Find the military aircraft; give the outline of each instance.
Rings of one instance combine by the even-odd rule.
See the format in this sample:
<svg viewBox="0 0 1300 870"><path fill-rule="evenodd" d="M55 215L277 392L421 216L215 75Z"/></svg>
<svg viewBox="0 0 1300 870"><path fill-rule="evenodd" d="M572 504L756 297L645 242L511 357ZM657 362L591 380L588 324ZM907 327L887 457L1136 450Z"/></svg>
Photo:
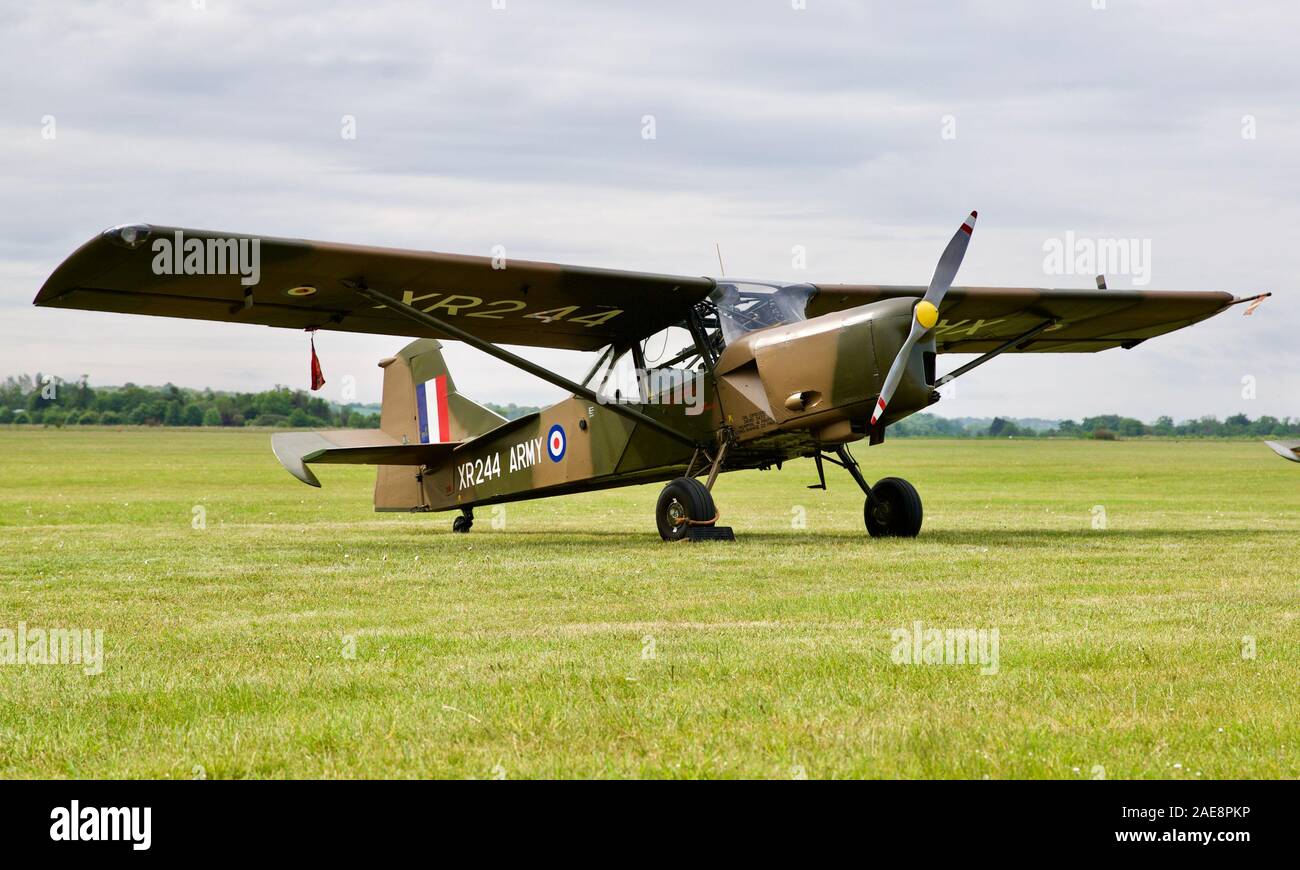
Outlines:
<svg viewBox="0 0 1300 870"><path fill-rule="evenodd" d="M777 468L797 457L814 458L819 488L825 489L825 461L843 468L863 491L865 527L871 536L916 536L922 525L922 501L913 485L895 476L869 483L847 446L859 440L880 444L890 425L939 401L938 387L1004 353L1094 352L1117 347L1132 349L1151 338L1196 323L1248 299L1221 292L1102 290L1044 289L1006 287L951 287L978 217L972 211L945 248L928 287L794 283L667 275L253 236L137 224L114 227L93 238L57 267L34 301L41 306L412 337L417 340L378 364L384 371L380 429L285 433L273 436L274 454L298 480L319 487L312 464L378 465L374 502L377 511L459 511L452 529L469 532L477 506L666 480L655 510L658 530L665 541L731 538L710 493L722 471ZM459 393L437 339L458 340L568 391L571 396L547 409L508 422ZM516 354L501 344L589 351L599 355L586 377L576 383ZM936 358L945 353L976 353L980 356L939 377Z"/></svg>

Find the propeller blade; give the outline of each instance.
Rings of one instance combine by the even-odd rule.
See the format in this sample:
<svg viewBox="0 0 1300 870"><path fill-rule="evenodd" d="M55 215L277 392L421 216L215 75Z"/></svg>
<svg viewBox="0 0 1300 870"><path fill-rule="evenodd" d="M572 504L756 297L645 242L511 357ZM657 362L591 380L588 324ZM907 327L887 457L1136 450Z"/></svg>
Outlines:
<svg viewBox="0 0 1300 870"><path fill-rule="evenodd" d="M938 307L953 281L965 255L978 213L973 210L949 242L940 259L926 293L915 307L908 335L889 369L871 418L871 425L875 425L883 414L901 379L912 350L917 341L938 322Z"/></svg>
<svg viewBox="0 0 1300 870"><path fill-rule="evenodd" d="M970 240L977 217L977 211L972 211L969 216L956 232L944 250L923 300L929 302L937 307L950 287L962 262Z"/></svg>

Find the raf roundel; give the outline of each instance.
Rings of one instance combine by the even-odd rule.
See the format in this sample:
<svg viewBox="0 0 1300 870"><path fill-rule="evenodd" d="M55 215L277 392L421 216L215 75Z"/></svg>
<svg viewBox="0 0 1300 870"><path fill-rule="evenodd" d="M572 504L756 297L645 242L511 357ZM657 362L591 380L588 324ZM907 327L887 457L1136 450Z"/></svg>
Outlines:
<svg viewBox="0 0 1300 870"><path fill-rule="evenodd" d="M550 459L554 462L560 462L563 458L566 451L567 443L567 438L562 425L556 424L549 430L547 442L547 449Z"/></svg>

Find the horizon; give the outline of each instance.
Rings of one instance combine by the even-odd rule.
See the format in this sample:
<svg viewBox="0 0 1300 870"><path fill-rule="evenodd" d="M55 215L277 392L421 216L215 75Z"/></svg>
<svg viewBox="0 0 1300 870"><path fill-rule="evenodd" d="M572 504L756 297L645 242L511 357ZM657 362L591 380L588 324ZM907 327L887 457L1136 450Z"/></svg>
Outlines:
<svg viewBox="0 0 1300 870"><path fill-rule="evenodd" d="M1069 417L1046 417L1039 415L983 414L967 414L949 415L926 409L909 416L900 423L926 416L953 422L990 422L996 419L1022 424L1029 422L1058 423L1101 417L1115 416L1138 420L1145 425L1154 426L1163 418L1169 417L1175 424L1196 422L1211 417L1220 421L1236 415L1220 415L1208 413L1185 417L1162 413L1148 418L1107 411ZM207 386L192 386L168 381L160 384L150 384L130 382L115 384L97 383L90 379L86 385L93 390L114 390L132 387L149 390L161 390L168 387L200 393L211 392L215 395L255 394L277 390L288 390L315 398L323 398L333 406L355 409L381 408L381 401L336 401L306 388L285 384L276 384L260 388L232 390L219 389ZM75 386L81 383L80 378L67 378L48 372L23 372L0 375L0 383L26 376L51 375L58 383ZM543 409L552 403L483 400L486 404L497 407L513 406L518 409ZM1260 414L1246 416L1253 421L1265 417L1274 417L1280 421L1287 422L1300 416Z"/></svg>

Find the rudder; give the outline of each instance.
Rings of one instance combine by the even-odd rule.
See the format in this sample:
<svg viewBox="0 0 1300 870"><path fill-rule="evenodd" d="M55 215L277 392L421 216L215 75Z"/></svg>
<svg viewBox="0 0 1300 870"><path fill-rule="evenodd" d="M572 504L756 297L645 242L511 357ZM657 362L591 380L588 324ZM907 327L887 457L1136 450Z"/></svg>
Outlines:
<svg viewBox="0 0 1300 870"><path fill-rule="evenodd" d="M433 339L417 339L393 356L378 363L384 371L380 429L404 444L433 444L468 440L490 431L505 422L504 418L458 393L453 379L441 352L441 343ZM420 471L407 466L379 466L375 494L375 510L416 510L426 505L421 489Z"/></svg>

